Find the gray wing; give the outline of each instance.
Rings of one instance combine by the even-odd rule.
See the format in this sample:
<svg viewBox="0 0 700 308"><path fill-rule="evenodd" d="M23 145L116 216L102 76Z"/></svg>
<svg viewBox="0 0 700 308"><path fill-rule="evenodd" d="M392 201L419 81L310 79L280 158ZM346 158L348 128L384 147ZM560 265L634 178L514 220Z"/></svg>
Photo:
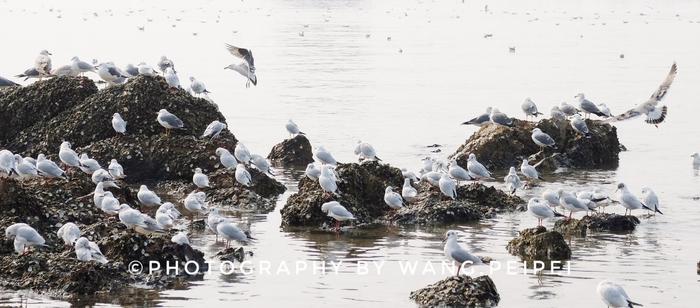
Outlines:
<svg viewBox="0 0 700 308"><path fill-rule="evenodd" d="M13 86L18 86L20 85L12 81L0 76L0 87Z"/></svg>
<svg viewBox="0 0 700 308"><path fill-rule="evenodd" d="M674 62L670 70L668 75L656 91L651 95L650 100L659 101L663 99L667 93L677 74L677 64Z"/></svg>
<svg viewBox="0 0 700 308"><path fill-rule="evenodd" d="M545 133L538 133L540 134L535 134L535 139L536 139L543 144L550 146L555 144L556 143L552 137Z"/></svg>
<svg viewBox="0 0 700 308"><path fill-rule="evenodd" d="M666 117L667 113L667 106L663 106L660 108L654 108L650 111L647 114L647 118L644 122L651 124L658 124L664 121Z"/></svg>
<svg viewBox="0 0 700 308"><path fill-rule="evenodd" d="M349 219L354 218L354 215L351 213L345 208L341 206L335 206L333 207L332 207L330 211L331 211L333 215L340 217L344 217Z"/></svg>
<svg viewBox="0 0 700 308"><path fill-rule="evenodd" d="M582 120L580 121L573 121L572 123L575 129L585 134L589 133L589 131L586 123L584 123L586 122Z"/></svg>
<svg viewBox="0 0 700 308"><path fill-rule="evenodd" d="M236 57L238 57L244 59L252 69L254 66L254 59L252 53L249 49L241 48L228 44L226 44L226 48L230 53Z"/></svg>
<svg viewBox="0 0 700 308"><path fill-rule="evenodd" d="M674 62L666 78L658 88L645 103L643 103L636 107L622 114L615 117L614 120L624 120L636 117L643 113L647 113L654 110L658 102L663 99L666 95L677 74L677 66Z"/></svg>
<svg viewBox="0 0 700 308"><path fill-rule="evenodd" d="M502 113L494 113L490 118L492 122L502 125L507 126L511 126L512 124L512 119L507 116L506 114Z"/></svg>
<svg viewBox="0 0 700 308"><path fill-rule="evenodd" d="M162 115L161 119L169 125L173 127L177 127L179 128L184 126L184 123L176 116L172 114L165 114L163 115Z"/></svg>
<svg viewBox="0 0 700 308"><path fill-rule="evenodd" d="M84 70L90 70L95 68L91 65L83 61L79 61L81 62L78 62L78 68Z"/></svg>
<svg viewBox="0 0 700 308"><path fill-rule="evenodd" d="M599 109L595 104L588 100L584 99L580 104L581 109L582 109L587 112L597 114L597 113L601 113Z"/></svg>
<svg viewBox="0 0 700 308"><path fill-rule="evenodd" d="M132 76L137 76L139 75L138 68L137 68L134 66L128 66L126 69L126 73Z"/></svg>
<svg viewBox="0 0 700 308"><path fill-rule="evenodd" d="M450 255L454 260L460 263L465 263L463 262L471 261L473 265L474 264L479 264L483 262L477 257L462 249L456 249L451 252Z"/></svg>
<svg viewBox="0 0 700 308"><path fill-rule="evenodd" d="M118 77L126 78L126 76L124 76L118 71L116 67L110 67L112 66L108 67L108 73L113 76Z"/></svg>

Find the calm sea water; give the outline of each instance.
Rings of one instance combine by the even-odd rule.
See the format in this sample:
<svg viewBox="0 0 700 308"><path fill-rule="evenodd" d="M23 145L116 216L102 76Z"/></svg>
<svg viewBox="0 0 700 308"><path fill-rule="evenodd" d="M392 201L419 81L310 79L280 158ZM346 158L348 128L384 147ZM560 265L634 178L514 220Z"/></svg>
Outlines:
<svg viewBox="0 0 700 308"><path fill-rule="evenodd" d="M664 78L673 60L679 64L679 74L666 101L669 106L668 121L658 129L636 120L617 124L620 141L630 150L620 154L620 167L613 171L572 172L548 177L553 181L522 193L525 199L549 187L599 187L611 192L616 182L623 181L638 194L643 186L652 187L660 197L665 215L647 219L631 234L598 233L570 240L573 256L570 273L547 275L492 273L504 307L602 307L594 289L605 278L619 281L636 301L652 307L690 307L700 299L695 265L699 259L700 179L692 173L689 155L700 150L696 117L700 110L697 101L700 78L700 1L487 1L458 1L124 1L116 4L99 1L0 1L3 48L0 75L10 77L31 66L39 49L51 50L55 67L67 63L72 56L124 64L145 61L153 65L162 54L174 60L183 85L191 75L205 82L236 136L254 152L266 155L272 146L287 136L283 124L292 117L315 145L323 145L342 161L353 160L352 150L358 138L373 144L386 163L418 170L421 156L443 157L454 151L476 129L457 125L492 105L511 115L522 116L519 107L524 97L531 97L546 114L553 104L571 100L581 91L593 102L604 102L617 114L646 99ZM290 189L280 199L277 209L268 215L239 215L242 224L249 225L258 241L247 248L254 252L251 262L270 261L273 274L258 273L227 275L211 273L188 289L117 298L106 304L137 303L163 306L204 305L303 306L322 304L335 307L414 306L408 299L409 292L446 277L453 272L403 274L399 266L405 262L442 262L441 238L447 228L427 229L382 228L344 235L280 230L280 209L295 188L299 173L285 172L279 177ZM504 262L518 260L505 251L505 244L521 230L537 224L527 213L511 213L475 224L449 227L464 231L461 242L474 252ZM235 61L222 46L227 42L253 49L260 83L246 90L243 78L222 68ZM274 275L278 264L299 262L342 262L338 273L316 274L309 272ZM20 294L34 305L69 305L34 294L2 292L0 302L17 303ZM210 256L221 249L209 234L192 234L193 244ZM385 262L380 273L358 274L364 262ZM427 144L443 144L441 153L430 153Z"/></svg>

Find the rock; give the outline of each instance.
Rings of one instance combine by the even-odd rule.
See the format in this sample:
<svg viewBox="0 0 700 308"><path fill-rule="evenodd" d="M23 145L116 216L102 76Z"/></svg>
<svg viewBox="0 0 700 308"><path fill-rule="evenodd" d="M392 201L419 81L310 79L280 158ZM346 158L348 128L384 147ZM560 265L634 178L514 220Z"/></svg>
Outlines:
<svg viewBox="0 0 700 308"><path fill-rule="evenodd" d="M284 166L289 166L304 167L310 163L314 162L311 144L307 138L303 135L299 134L293 138L286 139L273 147L267 158L274 162L278 163Z"/></svg>
<svg viewBox="0 0 700 308"><path fill-rule="evenodd" d="M468 276L452 276L421 289L411 292L410 299L414 300L420 307L487 307L496 306L500 300L495 284L490 277L484 275L474 279Z"/></svg>
<svg viewBox="0 0 700 308"><path fill-rule="evenodd" d="M12 110L12 112L0 112L0 144L7 144L16 137L19 132L38 123L44 123L53 117L80 104L88 97L96 93L98 89L90 79L83 77L58 77L35 82L25 87L14 87L0 93L0 110Z"/></svg>
<svg viewBox="0 0 700 308"><path fill-rule="evenodd" d="M535 228L526 229L520 232L519 236L510 241L506 248L508 252L519 257L526 262L529 267L533 266L535 261L540 261L544 263L545 269L549 269L552 267L562 268L566 260L571 259L571 251L562 234L556 231L547 231L545 227L540 226Z"/></svg>
<svg viewBox="0 0 700 308"><path fill-rule="evenodd" d="M536 123L514 119L514 128L497 125L483 126L468 139L451 157L456 159L461 166L466 166L468 155L473 152L479 161L491 170L507 169L512 166L519 166L523 159L541 150L531 139L531 132L536 126L556 140L557 150L549 150L537 156L538 160L551 155L556 152L560 154L542 164L539 169L554 170L559 167L564 167L590 169L609 169L617 167L620 148L615 127L601 121L591 120L585 120L593 137L586 138L575 132L568 122L560 124L558 129L550 119L544 119Z"/></svg>
<svg viewBox="0 0 700 308"><path fill-rule="evenodd" d="M211 194L211 202L219 202L232 201L231 199L241 195L244 192L253 192L258 196L266 198L274 197L284 192L286 188L284 185L273 178L253 168L247 168L251 175L252 181L251 187L244 187L235 180L235 174L234 170L230 170L220 169L209 175L210 182L217 190Z"/></svg>
<svg viewBox="0 0 700 308"><path fill-rule="evenodd" d="M339 164L336 170L338 175L338 189L340 196L334 197L324 193L317 181L304 177L299 181L299 192L289 197L285 206L281 211L283 226L309 226L318 227L324 224L333 224L333 220L321 211L321 205L328 201L334 200L339 202L357 217L356 224L369 223L384 215L389 209L383 200L385 188L390 185L399 188L403 181L401 171L397 168L374 161L367 161L361 164L355 163Z"/></svg>
<svg viewBox="0 0 700 308"><path fill-rule="evenodd" d="M446 199L440 191L423 182L418 188L419 195L405 207L392 216L391 220L399 224L408 225L418 224L423 225L450 224L477 221L486 217L490 217L499 212L515 210L520 205L524 204L523 200L516 196L508 194L495 188L478 183L472 183L457 187L457 200Z"/></svg>
<svg viewBox="0 0 700 308"><path fill-rule="evenodd" d="M220 251L215 255L220 258L219 259L219 260L226 261L235 262L233 261L243 262L247 254L248 255L252 255L252 253L248 252L245 251L243 247L241 247L235 248L231 247Z"/></svg>
<svg viewBox="0 0 700 308"><path fill-rule="evenodd" d="M640 222L638 218L634 216L625 216L616 214L602 213L596 213L598 214L584 216L581 220L574 219L568 220L565 219L556 221L554 229L564 234L583 236L590 230L596 232L602 231L613 232L622 232L633 231Z"/></svg>

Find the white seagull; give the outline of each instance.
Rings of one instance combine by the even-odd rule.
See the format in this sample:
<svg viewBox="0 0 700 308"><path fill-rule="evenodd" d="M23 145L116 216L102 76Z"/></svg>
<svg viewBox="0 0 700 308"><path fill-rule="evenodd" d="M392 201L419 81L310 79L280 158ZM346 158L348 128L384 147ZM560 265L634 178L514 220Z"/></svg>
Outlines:
<svg viewBox="0 0 700 308"><path fill-rule="evenodd" d="M226 129L227 125L217 120L215 120L209 124L206 128L204 132L200 137L201 138L211 137L211 139L218 137L223 130Z"/></svg>
<svg viewBox="0 0 700 308"><path fill-rule="evenodd" d="M124 135L126 134L126 130L127 122L123 119L119 113L114 113L112 119L111 123L114 130L118 133Z"/></svg>
<svg viewBox="0 0 700 308"><path fill-rule="evenodd" d="M457 237L458 236L458 232L454 230L450 230L446 232L444 243L445 241L444 249L444 253L447 259L457 266L456 276L458 276L462 266L469 265L478 265L483 264L481 259L473 255L460 245L459 245Z"/></svg>
<svg viewBox="0 0 700 308"><path fill-rule="evenodd" d="M640 304L632 301L623 288L619 285L614 283L607 280L602 280L598 285L596 291L603 301L608 307L619 308L633 308L633 306L643 306Z"/></svg>
<svg viewBox="0 0 700 308"><path fill-rule="evenodd" d="M624 113L611 119L618 121L633 118L643 114L647 116L645 122L656 125L664 121L667 113L667 106L658 106L660 101L666 96L674 80L677 73L677 66L674 62L669 72L665 79L655 92L651 96L648 100L640 104Z"/></svg>

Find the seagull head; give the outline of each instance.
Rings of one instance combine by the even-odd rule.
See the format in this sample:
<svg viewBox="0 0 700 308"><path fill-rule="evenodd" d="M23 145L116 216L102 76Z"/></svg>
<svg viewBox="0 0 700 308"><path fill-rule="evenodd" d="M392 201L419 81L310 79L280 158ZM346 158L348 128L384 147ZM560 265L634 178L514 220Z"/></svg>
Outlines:
<svg viewBox="0 0 700 308"><path fill-rule="evenodd" d="M619 183L617 186L617 187L616 191L620 190L624 190L627 189L624 183Z"/></svg>
<svg viewBox="0 0 700 308"><path fill-rule="evenodd" d="M70 149L71 147L71 146L70 142L66 141L63 141L60 146L61 149L68 148L66 149Z"/></svg>
<svg viewBox="0 0 700 308"><path fill-rule="evenodd" d="M113 116L113 118L118 119L122 119L120 114L118 113L114 113Z"/></svg>
<svg viewBox="0 0 700 308"><path fill-rule="evenodd" d="M198 173L202 173L202 169L200 168L195 168L195 171L193 172Z"/></svg>
<svg viewBox="0 0 700 308"><path fill-rule="evenodd" d="M515 167L511 166L509 170L509 175L514 175L516 174L516 170ZM525 160L524 161L525 163Z"/></svg>
<svg viewBox="0 0 700 308"><path fill-rule="evenodd" d="M322 204L321 208L322 212L326 213L333 207L340 205L337 201L329 201L331 202L327 202L323 204Z"/></svg>
<svg viewBox="0 0 700 308"><path fill-rule="evenodd" d="M165 109L161 109L156 113L159 114L166 114L169 112Z"/></svg>
<svg viewBox="0 0 700 308"><path fill-rule="evenodd" d="M471 153L470 152L468 159L470 161L475 161L476 159L476 158L475 154Z"/></svg>
<svg viewBox="0 0 700 308"><path fill-rule="evenodd" d="M490 114L493 108L489 106L489 107L486 108L486 113Z"/></svg>
<svg viewBox="0 0 700 308"><path fill-rule="evenodd" d="M691 156L691 157L696 158L698 158L700 155L700 154L696 152L697 153L693 153Z"/></svg>
<svg viewBox="0 0 700 308"><path fill-rule="evenodd" d="M190 76L189 79L192 83L193 82L196 80L194 77Z"/></svg>
<svg viewBox="0 0 700 308"><path fill-rule="evenodd" d="M443 243L450 239L456 239L458 235L458 231L454 230L450 230L448 231L447 231L443 240Z"/></svg>
<svg viewBox="0 0 700 308"><path fill-rule="evenodd" d="M642 190L642 194L647 194L652 192L651 188L647 187L643 187Z"/></svg>
<svg viewBox="0 0 700 308"><path fill-rule="evenodd" d="M39 52L41 53L39 54L44 55L52 55L51 53L46 50L43 50Z"/></svg>
<svg viewBox="0 0 700 308"><path fill-rule="evenodd" d="M387 186L385 190L385 194L388 193L394 192L393 191L393 187L391 186Z"/></svg>
<svg viewBox="0 0 700 308"><path fill-rule="evenodd" d="M71 61L76 62L80 61L80 59L76 56L75 56L71 58Z"/></svg>
<svg viewBox="0 0 700 308"><path fill-rule="evenodd" d="M45 160L45 155L43 154L38 154L37 158L37 162Z"/></svg>
<svg viewBox="0 0 700 308"><path fill-rule="evenodd" d="M140 186L139 190L142 191L147 191L148 189L149 188L145 185L140 185Z"/></svg>
<svg viewBox="0 0 700 308"><path fill-rule="evenodd" d="M580 101L585 99L585 97L583 93L579 93L573 97L577 99Z"/></svg>

